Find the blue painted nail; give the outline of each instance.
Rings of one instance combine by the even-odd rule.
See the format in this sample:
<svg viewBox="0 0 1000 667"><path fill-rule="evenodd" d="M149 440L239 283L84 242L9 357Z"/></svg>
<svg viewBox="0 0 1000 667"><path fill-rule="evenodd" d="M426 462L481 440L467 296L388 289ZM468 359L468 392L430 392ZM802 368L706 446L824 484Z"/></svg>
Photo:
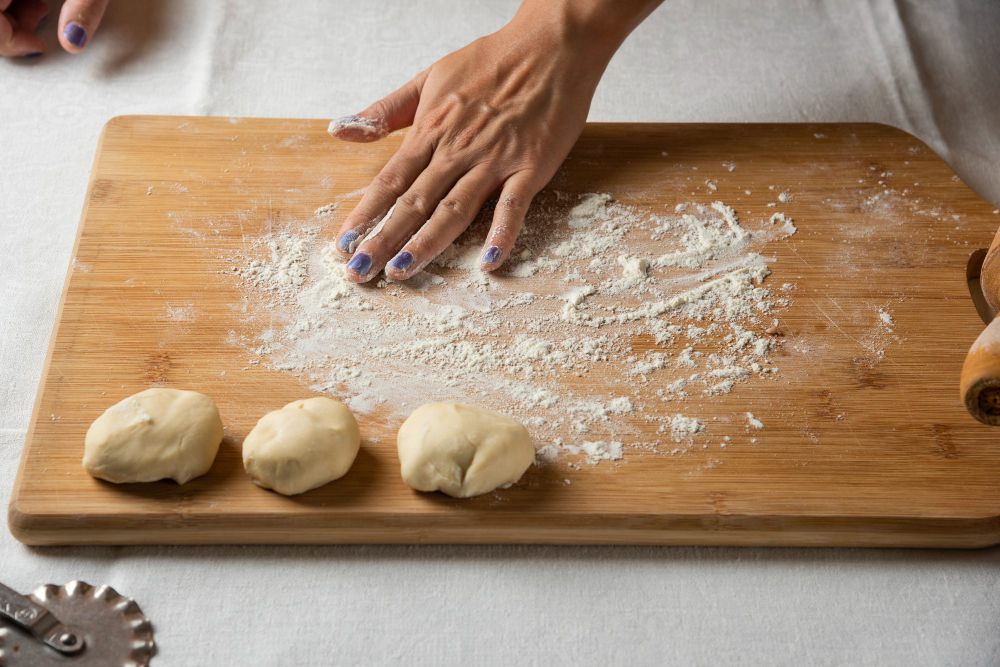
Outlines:
<svg viewBox="0 0 1000 667"><path fill-rule="evenodd" d="M497 261L501 254L501 249L497 246L494 245L489 247L483 255L482 260L483 264L491 264Z"/></svg>
<svg viewBox="0 0 1000 667"><path fill-rule="evenodd" d="M372 263L371 257L367 253L358 252L354 256L347 265L348 269L349 269L360 275L366 275L371 267Z"/></svg>
<svg viewBox="0 0 1000 667"><path fill-rule="evenodd" d="M338 241L338 245L339 249L346 253L351 252L351 246L356 241L360 234L355 230L349 230L340 237Z"/></svg>
<svg viewBox="0 0 1000 667"><path fill-rule="evenodd" d="M84 27L75 22L70 22L64 29L64 35L67 41L78 48L82 48L87 43L87 34Z"/></svg>
<svg viewBox="0 0 1000 667"><path fill-rule="evenodd" d="M33 53L28 53L23 55L23 58L30 59L37 58L43 55L43 53L41 52L31 52Z"/></svg>
<svg viewBox="0 0 1000 667"><path fill-rule="evenodd" d="M413 257L411 253L407 251L404 251L397 254L390 262L391 267L397 270L403 271L411 265L413 261Z"/></svg>

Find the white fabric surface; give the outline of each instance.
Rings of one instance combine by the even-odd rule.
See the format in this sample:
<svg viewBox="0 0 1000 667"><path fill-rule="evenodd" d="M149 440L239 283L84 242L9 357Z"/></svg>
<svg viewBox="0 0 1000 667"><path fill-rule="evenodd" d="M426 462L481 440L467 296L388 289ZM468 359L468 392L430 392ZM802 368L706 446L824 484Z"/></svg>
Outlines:
<svg viewBox="0 0 1000 667"><path fill-rule="evenodd" d="M155 624L161 652L154 665L457 664L547 664L1000 665L1000 552L623 548L394 547L266 548L261 547L28 549L0 529L0 580L20 590L76 578L113 585L138 600ZM438 0L409 3L116 0L98 37L83 57L54 53L32 62L0 62L0 503L8 500L80 212L96 140L102 124L112 115L147 113L328 117L356 111L441 55L502 24L516 6L514 0ZM993 2L814 1L706 2L670 1L633 35L611 65L592 106L592 120L693 121L882 121L914 132L950 161L963 178L993 203L1000 200L1000 4Z"/></svg>

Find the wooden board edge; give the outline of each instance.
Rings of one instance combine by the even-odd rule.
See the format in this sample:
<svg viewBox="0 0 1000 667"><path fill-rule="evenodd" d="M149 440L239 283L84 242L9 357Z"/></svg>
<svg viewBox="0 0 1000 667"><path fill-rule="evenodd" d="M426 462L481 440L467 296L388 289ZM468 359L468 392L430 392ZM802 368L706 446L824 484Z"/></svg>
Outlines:
<svg viewBox="0 0 1000 667"><path fill-rule="evenodd" d="M133 116L115 116L108 120L102 128L96 145L82 209L55 316L52 324L46 353L38 383L34 403L15 478L8 507L8 528L15 537L14 521L22 514L18 511L27 463L41 414L40 412L44 393L44 387L49 376L55 350L57 335L65 306L88 211L97 173L97 166L102 154L102 148L108 133L123 121Z"/></svg>
<svg viewBox="0 0 1000 667"><path fill-rule="evenodd" d="M287 516L231 515L224 520L171 513L154 520L147 515L131 517L120 515L91 516L33 513L12 502L9 513L9 527L16 539L29 546L103 545L152 545L274 544L297 545L346 544L481 544L617 545L663 545L829 547L984 548L1000 544L1000 516L969 518L806 516L699 515L579 516L568 526L564 516L535 517L536 525L527 526L503 517L503 522L473 525L440 515L385 513L364 515L363 521L342 517L300 517L290 522Z"/></svg>

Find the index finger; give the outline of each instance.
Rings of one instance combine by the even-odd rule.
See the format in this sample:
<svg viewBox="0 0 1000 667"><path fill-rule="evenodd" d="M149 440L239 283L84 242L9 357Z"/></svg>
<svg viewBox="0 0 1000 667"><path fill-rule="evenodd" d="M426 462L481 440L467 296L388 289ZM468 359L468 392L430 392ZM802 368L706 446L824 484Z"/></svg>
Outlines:
<svg viewBox="0 0 1000 667"><path fill-rule="evenodd" d="M405 139L404 144L382 169L366 190L361 200L341 226L335 246L339 253L345 257L351 256L365 234L383 218L398 198L405 193L430 161L430 150L415 150L407 146Z"/></svg>

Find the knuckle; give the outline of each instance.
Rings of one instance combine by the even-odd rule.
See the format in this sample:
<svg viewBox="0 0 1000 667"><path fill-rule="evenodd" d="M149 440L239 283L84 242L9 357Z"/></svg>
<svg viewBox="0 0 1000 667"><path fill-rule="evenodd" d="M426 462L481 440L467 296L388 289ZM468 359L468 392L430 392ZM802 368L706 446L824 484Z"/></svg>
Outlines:
<svg viewBox="0 0 1000 667"><path fill-rule="evenodd" d="M495 106L486 101L480 101L477 105L477 109L480 114L488 116L497 116L501 111Z"/></svg>
<svg viewBox="0 0 1000 667"><path fill-rule="evenodd" d="M468 204L459 197L450 196L442 200L439 206L440 211L449 217L460 218L464 218L468 212Z"/></svg>
<svg viewBox="0 0 1000 667"><path fill-rule="evenodd" d="M502 210L509 214L519 214L524 212L528 207L530 199L519 193L515 192L511 192L503 195L500 200L499 204Z"/></svg>
<svg viewBox="0 0 1000 667"><path fill-rule="evenodd" d="M375 177L374 182L376 186L395 195L405 192L406 184L402 176L394 170L383 170Z"/></svg>
<svg viewBox="0 0 1000 667"><path fill-rule="evenodd" d="M439 105L439 109L446 115L456 110L460 111L468 107L468 99L462 94L455 91L450 91L444 95Z"/></svg>
<svg viewBox="0 0 1000 667"><path fill-rule="evenodd" d="M399 206L426 219L430 214L425 198L420 193L413 191L408 191L399 197L397 201Z"/></svg>

